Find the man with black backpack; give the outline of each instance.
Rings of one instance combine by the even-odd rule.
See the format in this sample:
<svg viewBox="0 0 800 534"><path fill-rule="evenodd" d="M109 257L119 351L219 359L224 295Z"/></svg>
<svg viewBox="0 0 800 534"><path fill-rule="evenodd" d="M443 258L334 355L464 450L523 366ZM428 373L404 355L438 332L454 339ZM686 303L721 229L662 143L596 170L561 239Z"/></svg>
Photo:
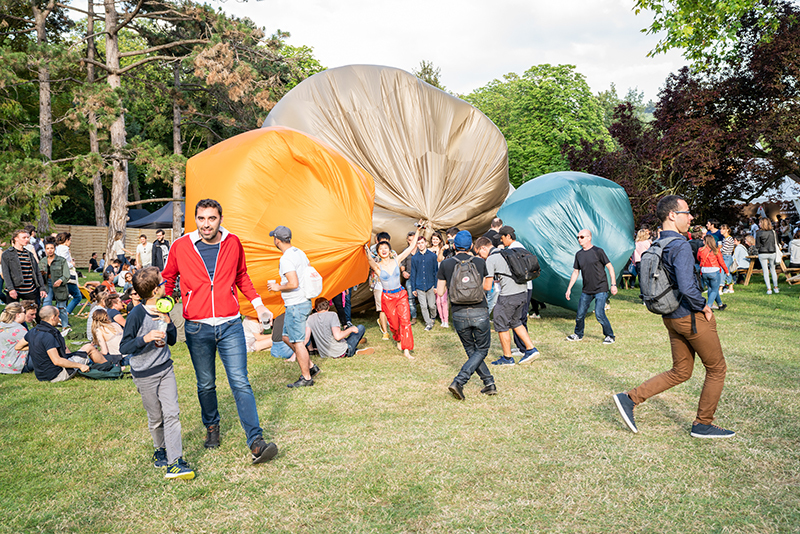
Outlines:
<svg viewBox="0 0 800 534"><path fill-rule="evenodd" d="M442 297L447 290L451 307L451 321L463 345L468 359L449 387L449 391L458 400L464 400L463 388L473 373L477 373L484 385L481 393L494 396L497 392L494 379L484 361L488 353L491 342L491 330L488 307L484 292L491 288L492 277L488 275L484 260L467 252L472 246L472 237L468 231L459 231L452 242L456 253L442 262L438 269L436 293Z"/></svg>
<svg viewBox="0 0 800 534"><path fill-rule="evenodd" d="M573 272L566 293L566 300L570 300L571 292L573 286L577 280L579 273L582 277L583 287L578 306L574 333L566 338L570 341L578 341L582 339L584 334L585 318L592 300L595 300L595 317L602 326L604 338L603 344L611 344L615 342L615 337L611 326L605 313L605 305L608 299L609 285L606 275L607 268L612 282L610 286L611 295L617 295L616 275L613 266L602 248L593 246L591 230L581 229L577 236L581 249L576 253L573 268Z"/></svg>
<svg viewBox="0 0 800 534"><path fill-rule="evenodd" d="M527 330L527 316L529 300L528 281L535 277L538 270L538 261L517 241L514 229L509 226L503 226L499 231L505 250L489 255L486 264L488 274L500 282L500 293L493 311L494 315L494 325L501 343L503 355L491 364L496 365L514 365L515 361L511 354L511 331L518 335L526 349L518 363L523 364L530 363L539 356L539 352L533 345Z"/></svg>
<svg viewBox="0 0 800 534"><path fill-rule="evenodd" d="M614 395L614 401L625 423L634 433L638 433L633 414L634 407L649 398L688 380L692 374L696 353L707 370L699 401L697 416L693 423L690 435L697 438L725 438L734 436L734 432L712 425L714 415L723 389L726 372L726 364L717 331L714 315L703 297L694 272L694 260L690 246L682 234L686 234L693 218L684 199L676 194L661 198L657 206L657 215L664 225L660 237L642 256L642 268L641 289L644 302L650 311L660 314L669 334L672 352L673 368L650 379L628 392ZM666 274L668 285L663 279Z"/></svg>

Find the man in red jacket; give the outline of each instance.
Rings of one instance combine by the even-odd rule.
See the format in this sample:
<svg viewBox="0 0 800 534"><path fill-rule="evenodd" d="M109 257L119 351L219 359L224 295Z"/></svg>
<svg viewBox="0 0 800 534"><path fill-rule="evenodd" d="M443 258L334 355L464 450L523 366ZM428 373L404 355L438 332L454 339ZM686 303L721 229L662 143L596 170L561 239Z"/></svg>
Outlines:
<svg viewBox="0 0 800 534"><path fill-rule="evenodd" d="M219 447L219 416L215 383L217 350L224 366L235 400L241 424L246 433L254 464L270 460L278 453L277 445L263 440L254 396L247 374L247 353L236 290L237 287L250 301L262 321L272 320L272 314L263 304L248 275L243 248L238 238L221 227L223 209L216 200L206 199L198 202L195 211L196 230L176 240L171 248L167 264L162 274L166 287L166 294L172 294L176 279L180 274L186 341L195 371L203 424L207 427L205 448Z"/></svg>

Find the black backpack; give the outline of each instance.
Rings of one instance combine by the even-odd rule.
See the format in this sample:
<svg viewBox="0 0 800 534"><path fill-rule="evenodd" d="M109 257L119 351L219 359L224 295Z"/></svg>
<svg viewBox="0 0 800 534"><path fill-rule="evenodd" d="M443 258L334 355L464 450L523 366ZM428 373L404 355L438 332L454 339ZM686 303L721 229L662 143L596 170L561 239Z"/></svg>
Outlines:
<svg viewBox="0 0 800 534"><path fill-rule="evenodd" d="M675 237L656 240L642 255L639 269L640 285L640 296L649 311L656 314L665 315L673 312L680 306L680 293L677 288L673 287L663 263L662 255L667 244L679 238Z"/></svg>
<svg viewBox="0 0 800 534"><path fill-rule="evenodd" d="M477 267L470 259L462 260L455 258L456 264L454 267L449 290L449 299L452 304L459 305L472 305L481 303L484 299L483 280L478 271Z"/></svg>
<svg viewBox="0 0 800 534"><path fill-rule="evenodd" d="M513 248L506 248L499 251L499 252L505 260L511 273L510 275L503 273L495 273L504 276L510 276L516 283L521 285L540 276L540 268L537 257L526 249L521 247L515 247Z"/></svg>

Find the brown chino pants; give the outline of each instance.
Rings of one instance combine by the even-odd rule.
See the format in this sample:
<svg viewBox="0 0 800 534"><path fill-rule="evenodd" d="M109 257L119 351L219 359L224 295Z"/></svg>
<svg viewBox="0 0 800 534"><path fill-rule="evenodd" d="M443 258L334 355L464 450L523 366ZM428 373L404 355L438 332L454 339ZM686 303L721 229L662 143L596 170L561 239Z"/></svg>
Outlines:
<svg viewBox="0 0 800 534"><path fill-rule="evenodd" d="M699 356L706 369L706 375L700 397L696 419L698 423L708 425L712 423L723 388L727 368L717 332L715 317L708 322L702 312L695 313L696 333L692 332L691 316L675 319L662 319L669 333L673 363L673 368L646 381L636 388L627 393L636 405L647 399L687 380L692 376L695 354Z"/></svg>

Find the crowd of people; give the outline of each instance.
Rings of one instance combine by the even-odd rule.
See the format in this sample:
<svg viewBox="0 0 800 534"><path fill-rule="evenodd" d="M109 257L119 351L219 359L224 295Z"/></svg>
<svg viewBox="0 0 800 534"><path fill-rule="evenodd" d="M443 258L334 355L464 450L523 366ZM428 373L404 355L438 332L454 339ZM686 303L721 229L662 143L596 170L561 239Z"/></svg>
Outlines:
<svg viewBox="0 0 800 534"><path fill-rule="evenodd" d="M699 279L703 292L707 292L707 301L713 310L724 310L728 306L722 302L722 295L735 292L734 285L744 283L746 274L752 262L761 270L768 295L780 293L776 265L783 265L788 273L800 273L800 221L791 221L779 215L775 225L768 217L752 218L732 226L709 218L704 225L690 226L686 232L695 262L695 271ZM659 238L662 228L653 229L643 228L638 231L635 240L635 249L627 270L634 278L638 275L641 256L649 247L654 239Z"/></svg>
<svg viewBox="0 0 800 534"><path fill-rule="evenodd" d="M39 240L32 226L14 232L1 260L6 305L0 317L0 373L33 372L39 381L61 382L94 369L127 368L142 398L154 447L153 465L166 468L166 479L193 479L194 469L183 459L177 385L169 347L185 338L195 373L206 449L220 447L220 420L216 390L216 355L224 366L253 464L269 461L278 454L277 444L265 441L247 371L247 352L270 350L273 355L298 364L300 375L288 388L312 387L322 369L311 358L343 358L374 353L367 345L364 326L351 323L350 288L328 300L309 293L307 280L313 270L305 253L292 244L292 229L279 225L269 234L281 255L277 279L268 281L267 290L281 294L286 312L277 318L266 308L249 277L240 239L223 228L222 205L208 198L195 206L196 230L169 243L160 229L153 244L142 234L135 251L126 250L121 234L116 235L111 262L92 254L89 269L102 274L102 281L83 284L89 295L86 335L89 341L73 352L68 348L69 319L81 299L78 270L70 252L71 234L62 233ZM465 400L464 387L474 373L482 380L481 395L497 395L498 387L486 361L495 329L502 353L490 366L529 364L540 356L526 324L546 306L532 298L532 256L517 239L515 229L495 217L488 232L474 241L471 233L451 227L442 233L422 219L406 237L406 249L394 252L389 234L381 231L365 252L371 271L369 279L383 340L392 339L405 358L414 359L414 325L418 307L426 331L453 327L467 358L447 389L455 399ZM699 355L707 374L691 436L705 438L730 437L734 433L711 424L726 374L712 309L725 309L720 296L731 292L755 256L761 265L768 294L779 293L775 264L784 249L789 255L789 269L800 269L800 231L783 218L775 229L768 218L734 228L710 219L705 226L691 226L692 216L683 198L668 195L657 206L661 227L637 231L634 253L626 270L636 276L653 241L664 238L663 260L673 288L680 294L680 306L663 316L671 340L673 368L627 392L613 397L626 426L638 433L633 414L635 405L691 377L694 352ZM585 330L585 319L592 303L606 345L617 339L605 311L609 297L617 294L617 275L604 250L594 245L590 229L578 231L573 269L565 295L569 301L579 276L582 280L574 331L566 340L582 341ZM241 317L236 290L248 298L257 316ZM177 299L176 313L169 313Z"/></svg>

